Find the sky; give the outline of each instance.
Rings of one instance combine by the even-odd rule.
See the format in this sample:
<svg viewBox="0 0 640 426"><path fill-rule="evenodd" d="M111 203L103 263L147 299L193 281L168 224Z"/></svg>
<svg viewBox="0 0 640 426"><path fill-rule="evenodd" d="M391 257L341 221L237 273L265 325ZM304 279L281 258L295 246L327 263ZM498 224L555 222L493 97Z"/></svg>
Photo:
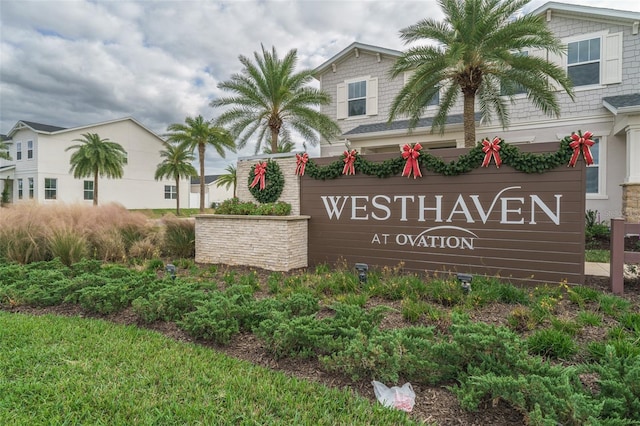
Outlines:
<svg viewBox="0 0 640 426"><path fill-rule="evenodd" d="M436 0L233 0L223 1L188 0L0 0L0 133L7 134L19 119L63 127L77 127L131 116L151 130L162 136L170 123L184 123L185 117L201 115L207 119L214 118L222 112L209 106L210 101L227 94L216 86L242 70L238 55L251 57L263 46L268 49L275 47L281 57L294 48L298 54L297 70L315 68L355 41L398 50L406 48L399 36L400 30L427 17L438 19L443 17ZM253 155L254 146L222 159L211 149L206 155L206 174L219 174L239 156ZM640 12L640 0L564 0L568 3ZM541 7L546 0L531 0L524 12ZM319 154L319 148L307 147L311 155Z"/></svg>

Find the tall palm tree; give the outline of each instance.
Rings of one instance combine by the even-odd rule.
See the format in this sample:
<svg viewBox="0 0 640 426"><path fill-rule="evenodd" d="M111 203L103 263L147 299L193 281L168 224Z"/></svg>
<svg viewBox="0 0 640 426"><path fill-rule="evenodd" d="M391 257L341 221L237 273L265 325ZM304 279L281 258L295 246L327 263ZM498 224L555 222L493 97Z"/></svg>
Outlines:
<svg viewBox="0 0 640 426"><path fill-rule="evenodd" d="M198 175L197 170L193 167L192 163L196 158L189 146L185 143L179 144L164 142L163 145L165 149L160 151L160 155L163 160L157 167L154 178L158 180L165 178L171 178L175 179L176 187L176 214L180 216L180 178L193 177Z"/></svg>
<svg viewBox="0 0 640 426"><path fill-rule="evenodd" d="M330 104L329 94L306 85L313 80L313 70L294 71L297 61L297 52L294 48L280 60L274 46L270 52L262 46L262 54L254 52L255 63L250 58L240 55L239 59L244 67L241 73L232 75L230 80L217 84L220 89L230 92L234 95L214 100L209 104L214 107L231 106L217 120L218 125L228 125L232 134L239 139L237 147L242 149L253 135L257 137L255 153L259 152L262 145L270 142L272 152L276 152L280 136L288 137L293 129L316 146L319 140L318 135L327 140L331 140L340 133L338 125L327 116L319 112L315 107Z"/></svg>
<svg viewBox="0 0 640 426"><path fill-rule="evenodd" d="M236 198L237 178L237 169L233 164L229 164L225 169L227 173L219 176L215 183L217 187L225 186L225 189L229 189L229 187L233 185L233 197Z"/></svg>
<svg viewBox="0 0 640 426"><path fill-rule="evenodd" d="M168 125L168 131L173 132L168 134L169 140L180 144L184 143L188 145L192 152L196 149L198 150L200 190L200 212L204 212L205 175L204 166L206 145L211 145L223 159L225 156L225 148L235 152L236 146L233 138L229 132L220 126L213 125L212 122L204 120L201 115L194 118L190 117L186 117L185 124L177 123Z"/></svg>
<svg viewBox="0 0 640 426"><path fill-rule="evenodd" d="M2 140L0 140L0 159L12 160L11 159L11 157L9 153L9 148L7 144Z"/></svg>
<svg viewBox="0 0 640 426"><path fill-rule="evenodd" d="M122 146L116 142L111 141L107 138L103 139L96 133L83 133L81 139L74 139L73 142L80 142L80 144L70 146L64 151L75 150L70 157L70 162L71 166L70 170L75 178L93 177L94 181L93 194L93 206L98 205L99 193L98 177L117 178L122 178L124 170L123 169L126 159L126 152Z"/></svg>
<svg viewBox="0 0 640 426"><path fill-rule="evenodd" d="M443 133L447 115L462 92L465 146L470 147L476 145L475 130L475 102L477 98L482 117L488 121L494 111L505 129L508 125L509 119L507 104L518 91L523 91L531 102L546 114L552 116L559 116L560 108L556 100L555 85L560 85L573 100L572 84L565 71L542 57L522 54L525 49L544 49L556 55L564 52L560 42L545 25L541 17L531 15L515 16L530 0L438 0L445 15L443 22L428 18L401 30L401 37L407 43L425 40L436 41L436 45L423 45L410 48L402 54L392 68L391 75L395 77L407 71L413 72L407 83L395 98L391 106L389 121L401 114L407 114L410 118L410 126L415 127L428 102L442 89L440 107L433 121L432 130L438 129Z"/></svg>

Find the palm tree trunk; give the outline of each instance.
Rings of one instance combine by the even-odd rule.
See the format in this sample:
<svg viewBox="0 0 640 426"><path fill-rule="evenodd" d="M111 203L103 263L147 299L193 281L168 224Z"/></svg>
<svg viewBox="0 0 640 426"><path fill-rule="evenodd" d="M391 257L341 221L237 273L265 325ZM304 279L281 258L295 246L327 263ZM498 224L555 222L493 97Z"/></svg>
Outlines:
<svg viewBox="0 0 640 426"><path fill-rule="evenodd" d="M199 209L200 213L203 213L205 204L204 200L205 188L204 163L205 159L204 157L205 153L205 147L204 143L199 143L198 146L199 161L200 171L200 202Z"/></svg>
<svg viewBox="0 0 640 426"><path fill-rule="evenodd" d="M97 168L94 172L94 188L93 205L96 206L98 205L98 171Z"/></svg>
<svg viewBox="0 0 640 426"><path fill-rule="evenodd" d="M475 95L470 93L464 93L463 118L464 139L465 143L465 147L471 148L475 146L476 142L475 125Z"/></svg>
<svg viewBox="0 0 640 426"><path fill-rule="evenodd" d="M176 176L176 197L177 195L176 202L176 215L179 216L180 216L180 195L179 178L180 177Z"/></svg>
<svg viewBox="0 0 640 426"><path fill-rule="evenodd" d="M278 138L279 134L278 129L272 128L271 129L271 153L273 154L278 153Z"/></svg>

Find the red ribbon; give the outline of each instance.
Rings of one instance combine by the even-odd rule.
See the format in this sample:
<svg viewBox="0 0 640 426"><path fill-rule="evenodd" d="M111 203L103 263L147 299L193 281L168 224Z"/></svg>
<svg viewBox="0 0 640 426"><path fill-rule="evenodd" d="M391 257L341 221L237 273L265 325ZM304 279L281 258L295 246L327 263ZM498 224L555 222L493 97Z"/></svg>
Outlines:
<svg viewBox="0 0 640 426"><path fill-rule="evenodd" d="M351 150L350 152L348 151L344 151L344 155L345 157L343 161L344 161L345 165L344 165L342 174L345 175L355 175L355 171L354 164L356 158L356 154L357 154L356 150Z"/></svg>
<svg viewBox="0 0 640 426"><path fill-rule="evenodd" d="M295 174L299 176L303 176L305 172L305 168L306 164L308 161L308 154L306 153L301 154L303 155L297 154L296 155L296 167Z"/></svg>
<svg viewBox="0 0 640 426"><path fill-rule="evenodd" d="M259 182L260 186L259 189L264 191L265 187L265 177L267 165L267 162L258 162L255 166L254 172L255 176L253 181L250 186L250 188L255 187Z"/></svg>
<svg viewBox="0 0 640 426"><path fill-rule="evenodd" d="M410 177L412 171L414 179L419 176L422 177L420 169L417 158L421 155L419 151L423 148L418 142L412 146L405 144L403 148L402 157L406 159L406 163L402 173L402 176Z"/></svg>
<svg viewBox="0 0 640 426"><path fill-rule="evenodd" d="M501 140L497 137L495 137L492 142L485 138L482 142L483 147L482 150L486 154L482 163L481 167L488 167L492 157L495 159L496 167L499 168L502 162L499 152L501 148L500 144Z"/></svg>
<svg viewBox="0 0 640 426"><path fill-rule="evenodd" d="M587 165L591 165L594 163L592 155L590 151L590 147L596 143L590 139L593 134L588 131L583 134L579 130L578 134L574 133L571 136L572 142L568 145L574 150L572 156L569 162L568 166L575 167L576 162L581 151Z"/></svg>

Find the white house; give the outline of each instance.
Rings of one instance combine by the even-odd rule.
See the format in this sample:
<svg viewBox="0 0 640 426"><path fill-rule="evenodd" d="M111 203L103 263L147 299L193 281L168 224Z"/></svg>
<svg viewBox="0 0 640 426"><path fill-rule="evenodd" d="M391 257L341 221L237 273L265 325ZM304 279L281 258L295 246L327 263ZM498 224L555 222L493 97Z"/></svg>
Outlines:
<svg viewBox="0 0 640 426"><path fill-rule="evenodd" d="M603 221L624 215L629 221L640 222L640 37L639 33L640 13L550 2L531 13L543 16L548 26L567 47L567 56L553 56L544 51L532 51L525 54L544 56L566 69L575 86L575 103L564 92L557 92L562 114L559 119L550 118L534 107L523 94L510 107L510 126L503 130L496 118L492 123L476 121L477 140L499 136L509 143L532 143L557 141L577 130L593 132L597 144L591 149L596 163L587 170L587 209L598 210ZM419 143L426 149L464 146L462 119L462 100L452 111L444 134L431 133L431 125L439 100L435 99L413 132L408 131L408 120L400 120L387 124L391 102L404 84L404 78L389 79L389 70L402 52L355 42L315 69L320 88L330 94L333 100L330 105L322 107L321 111L337 121L342 131L341 139L321 145L321 156L341 155L346 146L363 153L398 152L405 143Z"/></svg>
<svg viewBox="0 0 640 426"><path fill-rule="evenodd" d="M226 200L234 197L233 186L226 187L224 186L217 186L216 182L220 175L205 175L205 207L210 208L212 203L219 204ZM190 207L195 208L199 207L200 189L200 181L198 177L191 179L190 200Z"/></svg>
<svg viewBox="0 0 640 426"><path fill-rule="evenodd" d="M115 202L129 209L176 208L176 184L173 179L156 181L154 176L157 165L161 163L162 139L133 118L129 117L95 124L71 128L64 128L20 120L5 137L12 160L0 160L0 189L8 184L11 203L35 201L42 204L59 202L92 204L93 200L93 177L75 179L70 171L70 157L73 151L65 151L69 146L79 144L75 139L81 139L84 133L96 133L102 138L119 143L128 154L122 179L99 178L99 204ZM185 178L180 184L180 204L187 208L189 197L189 181Z"/></svg>

